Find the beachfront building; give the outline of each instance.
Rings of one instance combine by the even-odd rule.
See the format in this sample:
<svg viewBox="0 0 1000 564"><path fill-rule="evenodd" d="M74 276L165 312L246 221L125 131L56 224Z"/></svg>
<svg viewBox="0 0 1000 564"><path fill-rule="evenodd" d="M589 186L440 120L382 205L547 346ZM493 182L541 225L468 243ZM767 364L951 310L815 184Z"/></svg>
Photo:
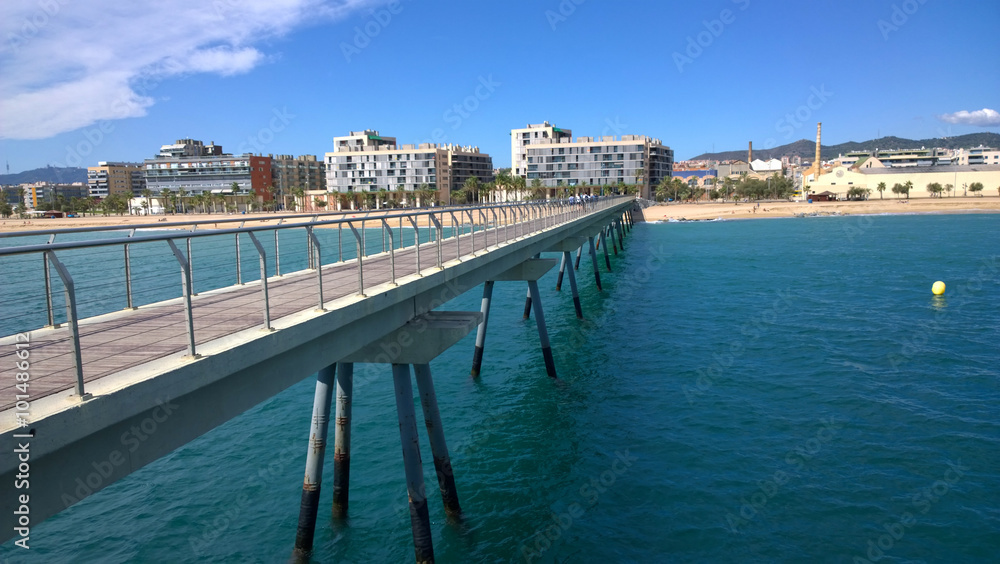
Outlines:
<svg viewBox="0 0 1000 564"><path fill-rule="evenodd" d="M851 188L858 187L872 190L869 199L900 197L891 191L893 185L913 182L909 197L931 197L926 187L932 183L939 183L946 191L939 195L945 197L974 196L967 187L976 181L984 185L983 195L997 196L1000 186L1000 165L938 165L921 167L894 167L872 168L836 166L830 172L826 172L817 180L810 174L806 176L805 182L811 193L829 191L844 199ZM877 188L880 183L885 183L886 189L880 196Z"/></svg>
<svg viewBox="0 0 1000 564"><path fill-rule="evenodd" d="M226 196L233 194L232 187L235 182L238 187L237 196L254 196L259 203L272 200L271 190L272 182L272 157L252 154L235 155L223 153L221 145L203 145L200 141L183 139L172 145L164 145L156 157L144 161L145 186L155 194L159 194L164 190L176 193L182 190L191 195L207 193Z"/></svg>
<svg viewBox="0 0 1000 564"><path fill-rule="evenodd" d="M982 146L969 149L959 149L954 152L952 156L952 164L961 165L1000 165L1000 150Z"/></svg>
<svg viewBox="0 0 1000 564"><path fill-rule="evenodd" d="M524 128L512 129L510 134L512 163L511 175L527 178L527 147L532 144L538 144L544 139L572 139L572 130L558 128L545 121L540 124L529 124Z"/></svg>
<svg viewBox="0 0 1000 564"><path fill-rule="evenodd" d="M866 160L874 158L881 166L889 168L898 167L915 167L944 166L952 164L952 158L946 149L934 148L930 149L922 148L920 149L891 150L857 151L838 156L833 162L834 166L840 166L849 167L862 165ZM873 163L867 168L874 168Z"/></svg>
<svg viewBox="0 0 1000 564"><path fill-rule="evenodd" d="M314 155L301 155L297 157L290 155L269 155L272 159L271 163L272 171L272 181L275 197L279 202L284 202L286 207L299 188L304 192L327 192L326 172L324 163Z"/></svg>
<svg viewBox="0 0 1000 564"><path fill-rule="evenodd" d="M89 197L89 184L79 182L68 184L53 184L46 182L37 182L28 184L21 184L20 188L24 188L24 206L30 209L35 209L46 204L54 204L61 200L68 203L74 198L85 199Z"/></svg>
<svg viewBox="0 0 1000 564"><path fill-rule="evenodd" d="M396 137L383 137L375 130L351 131L348 136L334 137L334 151L325 154L327 191L351 194L401 190L411 192L426 189L438 192L438 201L446 202L451 201L451 192L461 189L467 180L474 176L482 183L493 180L493 167L490 155L480 152L478 147L428 143L396 145Z"/></svg>
<svg viewBox="0 0 1000 564"><path fill-rule="evenodd" d="M750 166L747 162L739 160L729 161L718 164L717 169L719 178L723 178L730 177L734 178L746 173L750 173Z"/></svg>
<svg viewBox="0 0 1000 564"><path fill-rule="evenodd" d="M577 137L575 141L567 136L533 139L527 147L526 166L527 182L529 186L540 182L547 190L548 197L557 197L583 190L597 194L606 193L610 187L621 183L629 185L642 184L642 197L650 198L651 188L661 180L672 176L673 162L673 151L659 140L641 135L623 135L619 138L615 136L591 137Z"/></svg>
<svg viewBox="0 0 1000 564"><path fill-rule="evenodd" d="M103 199L110 195L115 194L130 198L141 195L142 191L146 186L143 165L139 163L123 162L99 162L97 166L88 167L88 184L89 196Z"/></svg>

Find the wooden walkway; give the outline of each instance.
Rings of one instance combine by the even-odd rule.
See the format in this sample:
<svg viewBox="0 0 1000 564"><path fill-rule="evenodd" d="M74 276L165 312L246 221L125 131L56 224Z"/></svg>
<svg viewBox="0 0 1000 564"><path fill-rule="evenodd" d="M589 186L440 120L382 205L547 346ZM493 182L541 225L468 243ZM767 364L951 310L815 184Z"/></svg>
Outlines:
<svg viewBox="0 0 1000 564"><path fill-rule="evenodd" d="M84 381L90 382L157 359L186 351L188 343L187 326L183 300L176 299L120 312L110 320L84 319L79 325ZM237 332L264 325L263 299L259 282L234 286L192 297L192 313L196 346ZM76 382L72 344L68 327L65 323L60 329L30 332L30 396L32 401L73 388ZM317 276L313 269L268 279L271 323L286 316L316 308L318 304ZM442 240L442 262L454 261L460 251L462 256L495 248L497 239L514 238L514 224L508 224L506 234L503 226ZM325 302L356 294L358 290L357 263L353 260L322 266L323 293ZM365 289L391 281L390 254L386 252L364 258L363 271ZM416 273L416 247L395 250L395 273L397 279ZM14 408L17 391L14 378L0 382L0 411ZM437 270L437 242L430 242L420 245L421 271ZM517 224L517 232L531 234L543 228L543 219L535 219ZM10 345L0 352L2 366L14 366L16 348Z"/></svg>

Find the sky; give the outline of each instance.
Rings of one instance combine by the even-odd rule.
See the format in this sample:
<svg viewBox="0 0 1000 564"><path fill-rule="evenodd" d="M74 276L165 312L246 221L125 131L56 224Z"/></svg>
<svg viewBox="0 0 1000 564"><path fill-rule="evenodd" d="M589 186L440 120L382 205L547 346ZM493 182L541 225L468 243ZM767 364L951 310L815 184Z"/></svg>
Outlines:
<svg viewBox="0 0 1000 564"><path fill-rule="evenodd" d="M179 138L219 143L230 153L322 154L333 150L332 138L368 128L406 143L434 142L476 146L493 157L494 167L510 167L510 129L547 121L581 136L640 134L661 139L681 161L704 152L773 147L815 135L816 122L822 121L824 145L889 136L924 139L1000 129L1000 1L885 0L824 2L737 0L678 2L662 0L507 0L503 1L399 0L212 0L196 3L106 0L4 0L0 5L0 157L13 173L45 166L94 166L100 161L141 161Z"/></svg>

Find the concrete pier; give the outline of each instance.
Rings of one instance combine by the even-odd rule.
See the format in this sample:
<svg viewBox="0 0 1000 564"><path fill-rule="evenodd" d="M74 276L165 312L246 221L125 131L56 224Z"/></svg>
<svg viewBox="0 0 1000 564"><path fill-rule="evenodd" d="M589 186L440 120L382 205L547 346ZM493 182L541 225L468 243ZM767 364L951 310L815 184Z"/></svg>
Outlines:
<svg viewBox="0 0 1000 564"><path fill-rule="evenodd" d="M300 503L300 512L294 549L294 554L298 557L308 557L312 552L321 485L327 433L328 429L333 380L336 373L336 365L331 365L319 371L315 393L313 410L302 495Z"/></svg>
<svg viewBox="0 0 1000 564"><path fill-rule="evenodd" d="M532 294L533 304L542 352L547 374L553 378L557 377L555 366L548 335L536 280L528 280L529 292Z"/></svg>
<svg viewBox="0 0 1000 564"><path fill-rule="evenodd" d="M447 447L429 364L414 364L415 377L419 392L435 468L445 511L451 518L460 518L461 510L453 471Z"/></svg>
<svg viewBox="0 0 1000 564"><path fill-rule="evenodd" d="M350 445L352 414L353 378L353 363L339 363L336 378L336 412L335 427L333 497L332 515L336 518L345 518L348 510L350 473Z"/></svg>
<svg viewBox="0 0 1000 564"><path fill-rule="evenodd" d="M412 385L410 377L410 369L408 364L392 364L392 370L396 401L400 437L402 448L414 547L415 559L418 564L434 562L434 556L429 514L427 504L414 407Z"/></svg>
<svg viewBox="0 0 1000 564"><path fill-rule="evenodd" d="M485 281L481 306L482 320L478 327L471 372L471 377L478 377L480 373L484 351L488 320L495 281Z"/></svg>

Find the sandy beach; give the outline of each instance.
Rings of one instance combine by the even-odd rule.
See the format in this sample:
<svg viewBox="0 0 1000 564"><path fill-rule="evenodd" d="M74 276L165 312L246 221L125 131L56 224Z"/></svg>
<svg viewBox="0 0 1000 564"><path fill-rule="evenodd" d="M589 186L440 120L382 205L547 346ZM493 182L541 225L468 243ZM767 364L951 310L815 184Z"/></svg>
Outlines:
<svg viewBox="0 0 1000 564"><path fill-rule="evenodd" d="M903 200L889 199L879 200L802 203L796 202L763 202L757 207L752 203L699 203L658 204L644 210L645 220L653 221L674 219L678 220L747 219L790 217L805 213L852 215L864 214L961 213L1000 213L1000 197L981 197L929 198Z"/></svg>

